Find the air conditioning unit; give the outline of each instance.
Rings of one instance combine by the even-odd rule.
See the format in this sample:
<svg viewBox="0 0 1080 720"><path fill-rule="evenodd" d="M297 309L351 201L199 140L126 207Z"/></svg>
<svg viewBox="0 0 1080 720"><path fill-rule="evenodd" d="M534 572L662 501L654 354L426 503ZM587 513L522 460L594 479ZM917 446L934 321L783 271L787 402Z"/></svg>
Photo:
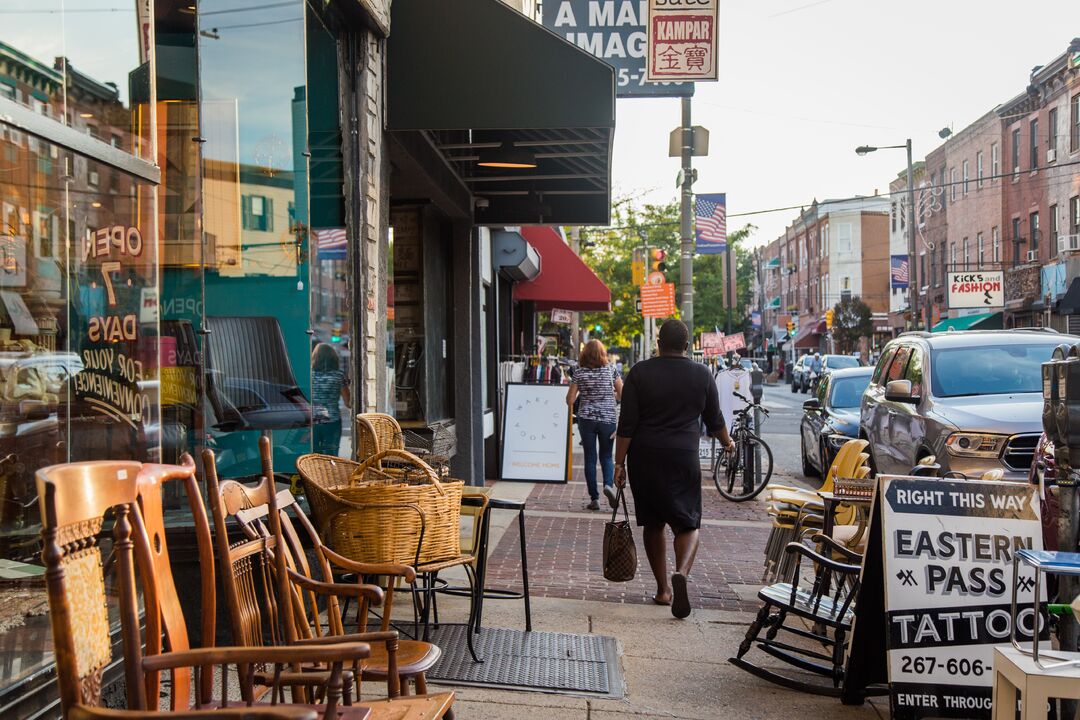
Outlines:
<svg viewBox="0 0 1080 720"><path fill-rule="evenodd" d="M1038 252L1034 250L1029 250L1026 254L1026 259L1029 263L1033 262L1037 262L1038 258Z"/></svg>
<svg viewBox="0 0 1080 720"><path fill-rule="evenodd" d="M1080 252L1080 234L1074 234L1070 235L1063 235L1058 237L1058 254L1064 254L1074 252Z"/></svg>
<svg viewBox="0 0 1080 720"><path fill-rule="evenodd" d="M1050 148L1047 150L1046 161L1047 163L1051 163L1056 162L1057 156L1056 148Z"/></svg>

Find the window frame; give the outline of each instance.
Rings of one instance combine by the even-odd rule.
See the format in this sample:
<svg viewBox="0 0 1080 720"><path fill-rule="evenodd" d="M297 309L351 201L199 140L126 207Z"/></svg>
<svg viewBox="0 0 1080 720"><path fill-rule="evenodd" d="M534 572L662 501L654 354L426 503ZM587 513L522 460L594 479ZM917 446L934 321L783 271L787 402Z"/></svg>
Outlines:
<svg viewBox="0 0 1080 720"><path fill-rule="evenodd" d="M966 196L969 191L970 165L968 159L964 159L962 163L962 194Z"/></svg>
<svg viewBox="0 0 1080 720"><path fill-rule="evenodd" d="M1047 148L1055 151L1055 156L1054 160L1056 163L1056 153L1058 141L1058 116L1059 114L1057 106L1049 109L1048 114L1048 125L1047 129L1048 139ZM1049 157L1047 162L1050 162Z"/></svg>
<svg viewBox="0 0 1080 720"><path fill-rule="evenodd" d="M976 188L981 189L984 184L984 154L981 150L976 153Z"/></svg>
<svg viewBox="0 0 1080 720"><path fill-rule="evenodd" d="M1037 253L1039 246L1039 211L1037 210L1029 214L1029 250Z"/></svg>
<svg viewBox="0 0 1080 720"><path fill-rule="evenodd" d="M996 264L1001 262L1001 247L1000 228L995 225L992 229L991 237L992 253L992 261Z"/></svg>
<svg viewBox="0 0 1080 720"><path fill-rule="evenodd" d="M1080 151L1080 91L1070 99L1070 152L1073 153Z"/></svg>
<svg viewBox="0 0 1080 720"><path fill-rule="evenodd" d="M1011 135L1012 141L1012 174L1014 178L1020 173L1020 160L1022 156L1021 151L1021 128L1015 127L1012 131Z"/></svg>
<svg viewBox="0 0 1080 720"><path fill-rule="evenodd" d="M1037 170L1039 166L1038 154L1040 146L1038 140L1038 131L1039 121L1037 117L1031 120L1029 124L1029 140L1030 146L1029 150L1031 170L1033 172Z"/></svg>

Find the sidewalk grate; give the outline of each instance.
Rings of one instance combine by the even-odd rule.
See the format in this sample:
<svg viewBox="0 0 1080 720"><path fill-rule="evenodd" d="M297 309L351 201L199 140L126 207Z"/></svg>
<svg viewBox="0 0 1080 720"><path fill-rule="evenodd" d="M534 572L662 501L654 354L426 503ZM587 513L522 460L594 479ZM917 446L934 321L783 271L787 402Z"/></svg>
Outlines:
<svg viewBox="0 0 1080 720"><path fill-rule="evenodd" d="M432 630L431 640L443 650L440 660L427 674L429 680L451 685L463 685L564 694L588 694L621 699L624 689L615 638L606 636L536 631L531 632L500 628L485 628L474 639L474 646L484 663L475 663L469 653L466 642L466 628L462 625L444 625Z"/></svg>

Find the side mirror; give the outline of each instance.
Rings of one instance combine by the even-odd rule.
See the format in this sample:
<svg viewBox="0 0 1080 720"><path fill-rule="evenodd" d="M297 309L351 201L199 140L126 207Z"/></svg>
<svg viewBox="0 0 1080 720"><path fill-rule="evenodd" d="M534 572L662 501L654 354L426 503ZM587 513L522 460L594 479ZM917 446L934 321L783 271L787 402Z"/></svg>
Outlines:
<svg viewBox="0 0 1080 720"><path fill-rule="evenodd" d="M802 406L805 411L821 411L821 406L820 401L816 398L812 398L804 401Z"/></svg>
<svg viewBox="0 0 1080 720"><path fill-rule="evenodd" d="M885 395L885 400L915 404L919 401L919 397L913 394L912 385L911 381L904 379L890 381L886 384Z"/></svg>

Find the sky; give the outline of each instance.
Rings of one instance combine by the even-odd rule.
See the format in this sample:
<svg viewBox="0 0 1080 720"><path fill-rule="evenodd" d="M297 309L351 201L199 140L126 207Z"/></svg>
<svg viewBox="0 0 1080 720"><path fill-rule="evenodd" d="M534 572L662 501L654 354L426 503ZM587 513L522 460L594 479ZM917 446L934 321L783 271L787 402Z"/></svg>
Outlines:
<svg viewBox="0 0 1080 720"><path fill-rule="evenodd" d="M718 82L698 84L693 102L693 123L710 129L710 155L693 160L699 172L695 193L727 192L729 231L753 222L755 245L778 238L798 213L794 210L741 217L731 216L773 208L810 204L811 200L883 193L906 164L904 150L883 150L861 158L853 150L860 145L899 145L912 138L916 162L942 143L937 131L949 126L956 133L986 112L1025 90L1032 67L1045 64L1066 50L1071 39L1080 36L1080 3L1075 0L903 0L722 0ZM639 195L645 203L677 200L675 183L680 161L667 157L667 134L680 124L679 99L619 99L613 158L614 197Z"/></svg>

